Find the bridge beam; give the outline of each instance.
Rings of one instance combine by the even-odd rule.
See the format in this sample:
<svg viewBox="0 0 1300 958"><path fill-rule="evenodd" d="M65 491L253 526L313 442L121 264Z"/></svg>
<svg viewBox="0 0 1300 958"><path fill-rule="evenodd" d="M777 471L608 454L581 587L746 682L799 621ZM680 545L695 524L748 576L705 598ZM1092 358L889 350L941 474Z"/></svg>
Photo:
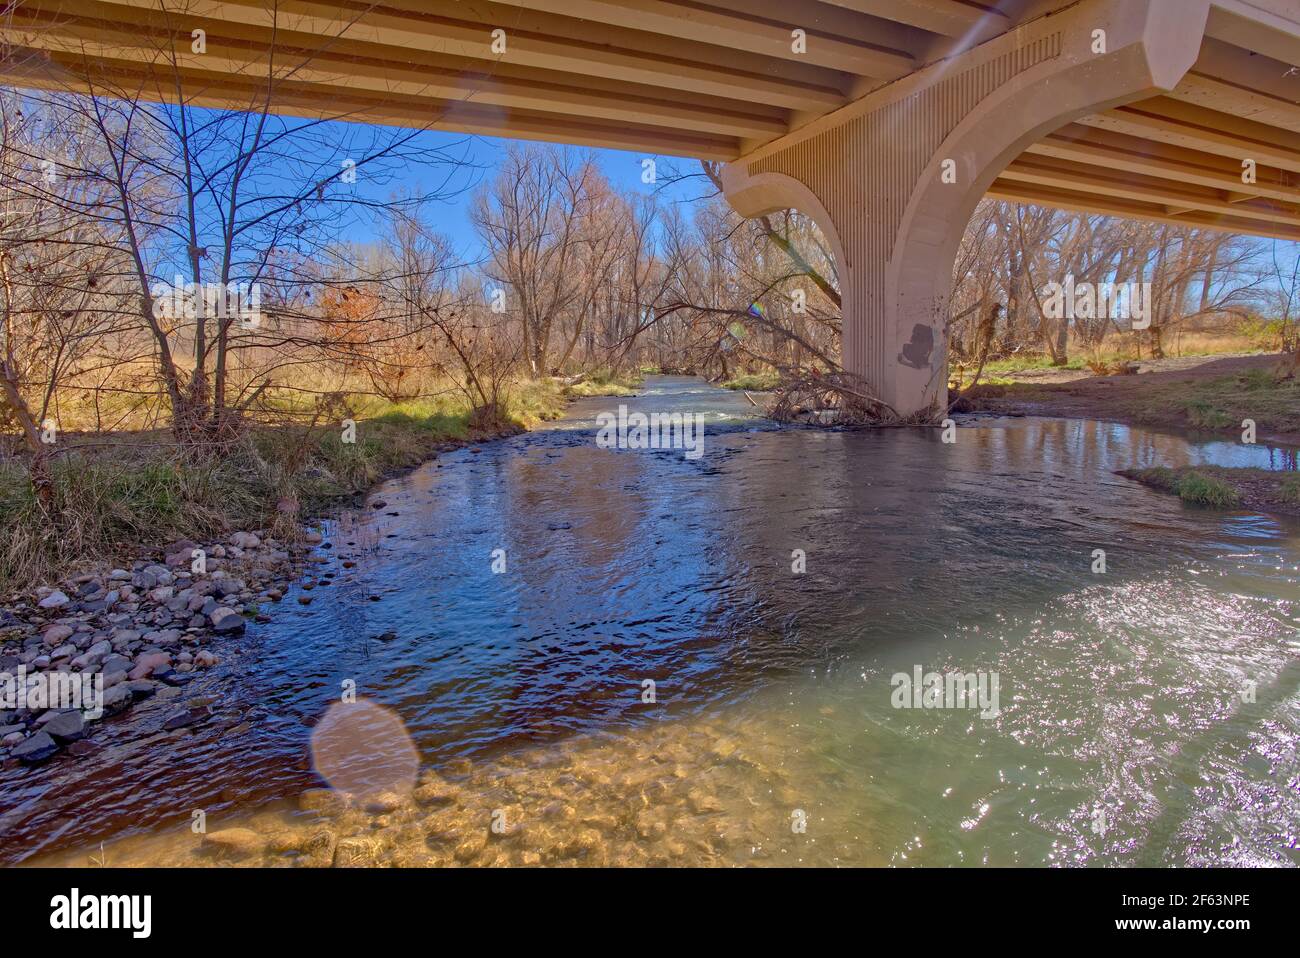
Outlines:
<svg viewBox="0 0 1300 958"><path fill-rule="evenodd" d="M1003 170L1030 145L1081 117L1172 91L1196 61L1205 33L1210 0L1081 0L1078 4L1028 23L951 58L937 62L724 166L722 178L726 197L739 214L749 217L795 207L817 222L835 253L843 306L842 365L864 379L880 400L902 416L939 413L946 402L946 327L956 251L974 208Z"/></svg>

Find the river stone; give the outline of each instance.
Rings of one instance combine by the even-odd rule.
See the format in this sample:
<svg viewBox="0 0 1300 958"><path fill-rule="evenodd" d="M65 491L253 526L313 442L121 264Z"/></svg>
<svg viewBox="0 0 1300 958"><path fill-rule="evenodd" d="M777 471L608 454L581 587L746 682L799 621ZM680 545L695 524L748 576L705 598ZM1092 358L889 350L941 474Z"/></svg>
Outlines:
<svg viewBox="0 0 1300 958"><path fill-rule="evenodd" d="M48 647L53 648L60 646L64 640L73 635L74 631L72 627L65 625L57 624L49 627L44 634L44 642Z"/></svg>
<svg viewBox="0 0 1300 958"><path fill-rule="evenodd" d="M245 590L246 586L243 580L225 577L217 580L215 584L215 592L219 595L224 598L232 595L236 595Z"/></svg>
<svg viewBox="0 0 1300 958"><path fill-rule="evenodd" d="M75 710L58 714L43 725L43 730L59 741L66 743L81 738L84 734L84 720L81 713Z"/></svg>
<svg viewBox="0 0 1300 958"><path fill-rule="evenodd" d="M131 581L132 586L138 589L145 591L154 589L158 584L158 579L153 573L146 570L143 570L134 574Z"/></svg>
<svg viewBox="0 0 1300 958"><path fill-rule="evenodd" d="M112 715L123 711L130 703L132 699L132 693L126 684L116 684L105 690L102 701L102 707L105 715Z"/></svg>
<svg viewBox="0 0 1300 958"><path fill-rule="evenodd" d="M244 618L238 613L228 607L217 607L209 615L214 631L220 634L238 634L244 632L246 625Z"/></svg>
<svg viewBox="0 0 1300 958"><path fill-rule="evenodd" d="M101 664L101 670L107 675L120 671L124 673L129 672L132 667L132 663L130 659L117 653L114 653L107 656Z"/></svg>
<svg viewBox="0 0 1300 958"><path fill-rule="evenodd" d="M414 800L422 805L440 806L455 803L455 795L453 790L444 782L426 776L413 793Z"/></svg>
<svg viewBox="0 0 1300 958"><path fill-rule="evenodd" d="M195 676L187 674L189 666L183 665L179 668L187 671L168 668L154 672L152 678L171 687L182 687L192 681Z"/></svg>
<svg viewBox="0 0 1300 958"><path fill-rule="evenodd" d="M134 667L128 677L134 680L147 678L154 670L169 667L171 663L171 657L169 653L156 651L141 653L134 661Z"/></svg>
<svg viewBox="0 0 1300 958"><path fill-rule="evenodd" d="M333 867L373 867L378 863L379 855L379 844L376 840L361 836L355 836L341 839L336 844L333 863Z"/></svg>
<svg viewBox="0 0 1300 958"><path fill-rule="evenodd" d="M29 764L33 764L47 760L57 752L59 747L51 736L46 731L40 731L12 748L11 755Z"/></svg>
<svg viewBox="0 0 1300 958"><path fill-rule="evenodd" d="M313 811L328 815L335 815L342 814L348 808L348 800L343 794L329 788L310 788L300 794L298 802L300 810Z"/></svg>
<svg viewBox="0 0 1300 958"><path fill-rule="evenodd" d="M163 730L172 730L188 726L197 722L201 722L212 715L210 709L206 706L192 706L173 713L163 723Z"/></svg>
<svg viewBox="0 0 1300 958"><path fill-rule="evenodd" d="M261 835L249 828L236 827L224 829L206 834L202 843L204 848L229 857L242 858L261 853L265 846L265 841Z"/></svg>
<svg viewBox="0 0 1300 958"><path fill-rule="evenodd" d="M38 606L43 609L57 609L67 605L70 600L66 594L59 590L55 590L38 602Z"/></svg>

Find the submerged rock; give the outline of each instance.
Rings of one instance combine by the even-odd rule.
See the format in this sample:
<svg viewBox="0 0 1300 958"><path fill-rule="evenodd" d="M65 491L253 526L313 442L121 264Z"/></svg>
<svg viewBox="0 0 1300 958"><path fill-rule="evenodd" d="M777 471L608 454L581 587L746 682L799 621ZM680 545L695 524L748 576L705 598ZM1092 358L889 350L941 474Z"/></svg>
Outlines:
<svg viewBox="0 0 1300 958"><path fill-rule="evenodd" d="M47 732L41 731L14 746L11 750L11 755L29 764L35 764L46 760L54 755L59 750L59 746Z"/></svg>
<svg viewBox="0 0 1300 958"><path fill-rule="evenodd" d="M202 848L227 857L244 858L260 853L264 850L266 843L263 837L252 829L241 827L235 827L208 833L203 839Z"/></svg>

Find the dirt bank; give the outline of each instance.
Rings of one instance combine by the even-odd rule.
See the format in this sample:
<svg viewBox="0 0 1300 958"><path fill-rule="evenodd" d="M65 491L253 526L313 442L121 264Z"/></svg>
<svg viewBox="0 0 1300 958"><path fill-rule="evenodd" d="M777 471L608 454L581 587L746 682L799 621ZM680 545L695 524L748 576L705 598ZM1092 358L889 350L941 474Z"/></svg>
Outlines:
<svg viewBox="0 0 1300 958"><path fill-rule="evenodd" d="M1257 440L1300 445L1300 376L1287 372L1290 358L1275 354L1221 357L1183 358L1142 363L1137 374L1100 376L1072 371L1068 375L1081 377L1045 383L1042 376L1021 374L1021 380L1008 385L979 385L954 408L960 411L984 411L1013 415L1033 415L1099 419L1171 431L1207 433L1240 442L1245 418L1255 422Z"/></svg>

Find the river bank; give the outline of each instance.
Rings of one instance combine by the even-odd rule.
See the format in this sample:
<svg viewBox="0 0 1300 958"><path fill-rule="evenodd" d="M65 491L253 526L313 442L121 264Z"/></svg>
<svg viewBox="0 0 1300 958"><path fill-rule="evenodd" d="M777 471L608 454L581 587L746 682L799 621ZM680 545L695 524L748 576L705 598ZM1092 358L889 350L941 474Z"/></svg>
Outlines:
<svg viewBox="0 0 1300 958"><path fill-rule="evenodd" d="M1255 439L1300 446L1300 377L1285 371L1290 358L1272 353L1246 356L1189 358L1150 364L1155 371L1127 375L1091 376L1076 371L1056 382L1041 382L1042 376L1053 371L1032 370L1012 382L977 386L959 401L955 411L990 412L1007 415L1034 415L1110 421L1186 434L1212 434L1227 441L1241 441L1244 419L1255 422Z"/></svg>

